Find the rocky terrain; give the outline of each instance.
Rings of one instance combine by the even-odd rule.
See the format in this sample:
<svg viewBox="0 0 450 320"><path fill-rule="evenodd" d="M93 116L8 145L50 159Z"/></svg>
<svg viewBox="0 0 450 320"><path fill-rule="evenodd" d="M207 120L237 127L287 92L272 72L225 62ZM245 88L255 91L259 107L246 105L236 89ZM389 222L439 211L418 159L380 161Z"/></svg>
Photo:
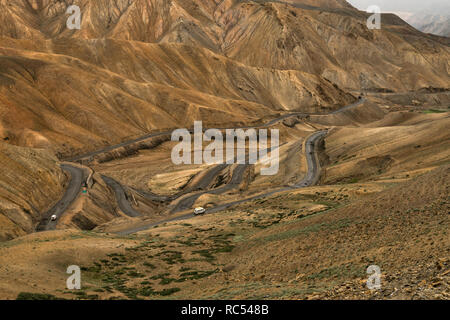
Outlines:
<svg viewBox="0 0 450 320"><path fill-rule="evenodd" d="M248 122L281 110L299 110L309 112L331 108L348 102L352 99L344 90L412 90L424 87L447 87L449 52L447 38L438 39L421 34L394 16L386 16L384 28L375 32L365 29L365 14L354 9L344 1L294 1L290 4L275 2L163 0L105 1L16 1L1 1L0 52L2 56L2 104L15 117L2 116L3 137L18 145L52 148L64 155L114 142L152 130L187 125L196 117L219 123ZM72 4L79 5L83 14L80 30L68 30L66 8ZM350 51L353 59L347 59Z"/></svg>
<svg viewBox="0 0 450 320"><path fill-rule="evenodd" d="M0 0L0 162L3 167L0 177L0 298L134 299L138 298L241 299L449 299L448 187L449 175L450 38L419 32L394 14L383 14L381 31L366 28L368 14L357 10L343 0L239 1L235 0ZM138 140L150 134L192 127L195 120L202 120L205 127L232 127L260 125L289 113L295 113L267 126L280 131L280 170L276 176L260 176L260 164L243 168L235 165L220 167L203 165L175 166L170 157L173 144L166 137ZM210 208L297 183L308 173L306 140L321 129L328 132L315 151L321 171L318 185L297 190L291 189L192 219L169 221L171 210L185 197L198 194L193 205ZM63 197L71 177L59 166L72 158L128 141L132 142L75 163L89 172L90 182L58 220L54 231L34 233L47 211ZM78 292L65 290L66 265L82 265L85 286ZM367 266L375 264L381 266L383 290L369 291L365 285ZM80 30L67 28L67 7L77 4L82 12ZM116 192L102 176L114 178L130 208L140 215L131 217L122 208ZM125 231L148 225L152 226L130 235ZM348 105L354 106L336 114L336 110Z"/></svg>
<svg viewBox="0 0 450 320"><path fill-rule="evenodd" d="M53 195L62 193L68 178L59 167L57 158L50 152L43 150L14 146L4 142L0 142L0 163L2 167L2 172L0 175L0 223L1 228L0 233L0 241L8 240L28 233L34 232L36 223L38 223L41 217L41 213L51 208L50 207L57 199L52 199Z"/></svg>

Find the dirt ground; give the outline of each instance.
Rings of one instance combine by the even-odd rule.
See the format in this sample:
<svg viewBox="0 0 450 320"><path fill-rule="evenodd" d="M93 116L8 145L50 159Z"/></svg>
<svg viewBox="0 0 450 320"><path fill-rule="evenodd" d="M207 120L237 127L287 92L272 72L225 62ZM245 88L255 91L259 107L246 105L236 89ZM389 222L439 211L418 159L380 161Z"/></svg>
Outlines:
<svg viewBox="0 0 450 320"><path fill-rule="evenodd" d="M0 297L8 299L24 298L65 299L449 299L449 194L448 113L412 113L379 111L370 104L351 111L350 116L359 121L332 127L320 150L322 169L321 185L277 194L265 199L251 201L221 212L159 225L130 236L117 236L116 231L166 217L157 207L148 207L149 213L142 218L130 218L120 215L90 231L71 229L25 236L0 244ZM163 143L152 151L144 150L131 157L94 165L95 172L113 176L127 186L152 191L155 186L167 194L181 191L176 181L186 183L198 179L204 170L202 166L179 169L167 160L171 147L170 143ZM303 143L308 134L324 126L323 122L331 119L317 118L318 123L300 122L294 125L277 124L282 133L280 174L270 179L252 173L245 184L223 195L205 195L199 198L195 206L227 202L291 182L305 172L304 148ZM85 216L98 215L93 208L109 198L106 186L98 185L87 198L76 202L66 217L68 228L75 212L90 210ZM66 270L69 265L80 265L82 272L82 290L66 290ZM381 271L381 290L367 289L367 267L378 265Z"/></svg>
<svg viewBox="0 0 450 320"><path fill-rule="evenodd" d="M282 194L263 200L258 200L220 213L156 227L133 236L119 237L109 234L69 231L59 231L41 235L31 235L1 245L1 283L0 296L14 300L20 292L43 293L52 295L57 298L82 299L162 299L239 299L445 299L449 298L449 203L448 195L450 166L444 166L405 182L380 182L318 187ZM81 265L83 286L81 291L65 290L65 267L73 264ZM382 273L382 290L372 291L366 287L366 268L371 265L379 265Z"/></svg>

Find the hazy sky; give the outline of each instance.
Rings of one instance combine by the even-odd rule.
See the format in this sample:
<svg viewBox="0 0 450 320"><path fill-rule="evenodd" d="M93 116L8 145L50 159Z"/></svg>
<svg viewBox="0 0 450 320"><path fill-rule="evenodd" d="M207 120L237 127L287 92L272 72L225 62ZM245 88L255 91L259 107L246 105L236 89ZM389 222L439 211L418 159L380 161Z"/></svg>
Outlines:
<svg viewBox="0 0 450 320"><path fill-rule="evenodd" d="M445 7L446 11L450 10L449 0L346 0L351 4L361 10L365 10L371 5L378 5L383 12L395 11L412 12L417 12L422 10L439 12ZM444 14L449 14L450 12L440 12Z"/></svg>

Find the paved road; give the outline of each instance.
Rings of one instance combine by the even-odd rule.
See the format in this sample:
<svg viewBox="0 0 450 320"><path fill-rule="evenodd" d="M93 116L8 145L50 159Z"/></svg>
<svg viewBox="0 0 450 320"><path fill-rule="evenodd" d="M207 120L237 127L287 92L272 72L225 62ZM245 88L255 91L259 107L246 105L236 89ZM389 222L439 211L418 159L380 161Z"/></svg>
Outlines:
<svg viewBox="0 0 450 320"><path fill-rule="evenodd" d="M87 180L83 170L73 166L66 164L61 166L65 170L71 174L72 179L68 188L62 199L49 211L44 216L44 217L38 226L36 231L51 230L56 228L57 221L51 221L50 217L55 214L58 216L58 219L76 199L81 190L83 181ZM209 170L195 186L176 195L172 196L162 196L144 191L134 190L149 199L163 202L173 200L196 189L206 189L218 173L224 169L227 165L218 165ZM172 131L152 133L130 140L85 154L66 159L67 162L76 162L84 159L88 159L100 154L105 153L123 147L131 145L135 143L144 141L150 138L171 135ZM141 214L133 209L127 200L123 186L113 179L103 176L103 180L114 190L119 206L124 213L130 216L135 217ZM258 126L248 126L236 128L237 129L246 129L270 126L289 117L304 115L304 113L297 112L283 115L275 119L271 120L266 124ZM189 131L193 132L193 128Z"/></svg>
<svg viewBox="0 0 450 320"><path fill-rule="evenodd" d="M211 190L207 190L190 195L182 199L176 204L174 208L171 209L170 213L176 213L184 211L188 209L191 209L194 204L199 197L205 194L222 194L227 192L239 186L243 178L246 168L250 165L244 164L239 164L233 171L231 181L227 184L221 187Z"/></svg>
<svg viewBox="0 0 450 320"><path fill-rule="evenodd" d="M166 132L162 132L160 133L153 133L145 135L135 139L126 141L115 145L110 146L88 153L70 158L64 159L65 161L70 162L76 162L84 159L88 159L100 154L102 154L123 147L134 144L135 143L144 141L150 138L164 136L170 133Z"/></svg>
<svg viewBox="0 0 450 320"><path fill-rule="evenodd" d="M65 161L70 162L76 162L84 159L88 159L100 154L108 152L140 142L144 141L151 138L164 136L171 135L173 131L165 131L167 132L151 133L147 134L143 136L117 144L113 145L94 151L81 155L70 158L65 159ZM322 114L318 113L309 113L307 114L303 112L294 112L285 114L276 118L271 120L264 124L252 126L247 126L237 127L233 129L252 129L268 127L272 126L276 123L291 117L297 116L320 115ZM355 103L331 113L333 114L341 112L345 110L356 106L364 102L366 99L360 99ZM220 130L231 129L228 127L224 127L222 128L214 128ZM188 130L193 134L193 129ZM203 131L205 131L209 128L203 128Z"/></svg>
<svg viewBox="0 0 450 320"><path fill-rule="evenodd" d="M198 192L194 194L188 196L180 200L170 212L172 214L184 211L191 208L199 197L205 194L223 194L233 189L238 188L242 181L246 170L252 165L245 163L247 164L238 164L233 171L232 176L229 182L225 185L221 187L215 189L209 190L205 190L202 192ZM260 151L256 151L245 156L248 160L254 155L256 159ZM232 165L223 164L225 165L220 165L222 169ZM270 147L264 152L268 153L273 151ZM216 176L212 176L211 181L214 177ZM235 158L235 162L238 160ZM217 174L220 172L218 170Z"/></svg>
<svg viewBox="0 0 450 320"><path fill-rule="evenodd" d="M308 166L308 172L302 180L292 186L286 187L278 188L266 193L236 201L220 205L206 210L206 214L209 214L224 210L237 205L240 204L258 199L265 198L281 192L298 189L305 188L315 184L320 174L320 163L319 165L316 149L317 144L327 133L327 131L319 131L310 136L307 140L305 149ZM118 232L121 235L129 235L141 231L169 222L187 220L196 216L192 213L187 214L171 218L161 221L144 225L142 226L132 228ZM240 181L235 181L231 184L214 190L208 191L208 193L220 194L234 187L235 183L240 184ZM188 201L178 208L180 210L184 208L189 209L198 197L198 195L190 205L192 198ZM245 165L239 165L236 170L241 167L244 170Z"/></svg>
<svg viewBox="0 0 450 320"><path fill-rule="evenodd" d="M319 178L320 174L320 167L319 160L317 156L316 147L317 142L321 139L325 137L328 131L319 131L310 136L306 142L306 146L305 150L308 168L308 170L305 176L302 180L292 186L295 188L310 186L316 184Z"/></svg>
<svg viewBox="0 0 450 320"><path fill-rule="evenodd" d="M219 173L223 170L229 166L226 164L220 164L211 168L202 176L200 180L191 186L186 188L178 193L171 195L162 195L156 194L152 192L142 190L134 189L133 190L138 193L145 198L152 201L165 202L170 202L183 196L186 194L202 190L206 190Z"/></svg>
<svg viewBox="0 0 450 320"><path fill-rule="evenodd" d="M347 110L355 107L360 105L366 101L366 99L364 98L362 98L360 99L354 103L344 107L340 109L330 113L331 114L336 114L341 113Z"/></svg>
<svg viewBox="0 0 450 320"><path fill-rule="evenodd" d="M71 176L69 184L64 195L49 211L45 213L42 219L36 229L38 231L54 230L56 227L58 221L64 213L75 200L79 194L82 188L83 183L86 179L88 175L84 169L67 164L62 164L61 167L64 171L68 172ZM51 221L51 215L55 215L58 217L56 221Z"/></svg>
<svg viewBox="0 0 450 320"><path fill-rule="evenodd" d="M199 197L205 194L223 194L239 186L243 178L246 168L250 165L240 165L234 170L231 182L222 187L212 190L207 190L190 195L180 200L170 212L172 214L191 209L194 204ZM306 148L308 167L313 169L308 170L306 177L294 186L301 187L312 185L316 183L317 173L318 171L316 167L318 161L313 161L313 157L307 155L312 155L316 136L320 138L323 136L323 132L318 132L312 136L310 141L307 143ZM204 181L200 189L205 189L219 172L228 166L224 164L215 167L203 177ZM332 114L337 114L360 105L367 100L363 98L354 103L344 107L336 111L329 113ZM270 121L263 126L267 127L271 126L277 122L293 116L297 116L300 114L287 114ZM166 198L166 200L170 200L172 201L190 192L183 192L172 197ZM151 194L151 198L155 198L155 194ZM243 127L248 129L257 127Z"/></svg>
<svg viewBox="0 0 450 320"><path fill-rule="evenodd" d="M210 191L206 190L207 188L218 174L230 165L226 164L220 164L208 170L204 176L194 185L176 194L168 196L160 195L150 192L141 190L133 189L142 196L152 201L165 202L172 201L197 190L204 190L204 192L197 193L189 196L181 200L170 212L173 213L183 211L191 207L200 196L205 193L220 194L228 191L239 185L242 180L243 175L248 165L240 165L234 170L231 182L220 188ZM140 215L126 200L127 198L124 191L124 187L119 182L102 175L103 180L113 189L117 197L119 206L122 211L129 216L136 217ZM162 136L171 134L171 132L163 132L159 133L149 134L139 138L108 147L83 155L77 156L67 161L77 161L90 158L97 155L107 152L154 137ZM291 113L283 115L264 124L256 126L248 126L238 127L234 129L252 129L265 127L269 127L282 120L296 116L305 115L305 113ZM216 128L225 130L230 128ZM190 131L193 132L192 128Z"/></svg>
<svg viewBox="0 0 450 320"><path fill-rule="evenodd" d="M305 151L307 160L308 168L307 173L303 179L292 186L275 189L269 192L252 197L224 204L208 209L205 214L218 212L245 202L268 197L278 193L296 189L304 188L315 184L319 178L320 172L320 166L316 150L317 144L327 133L327 131L319 131L310 136L306 142L306 147ZM180 212L191 208L200 195L207 193L216 194L221 194L235 187L236 183L240 184L246 165L240 165L234 171L238 170L234 176L236 180L227 185L217 189L189 196L181 201L172 209L171 213ZM196 216L191 213L138 227L131 228L117 233L123 235L131 234L148 229L161 224L174 221L179 221L189 219ZM362 98L355 102L329 114L337 114L358 106L364 103L366 99ZM300 112L296 114L288 114L268 122L265 126L270 126L277 122L289 117L301 115ZM248 129L257 127L242 127Z"/></svg>
<svg viewBox="0 0 450 320"><path fill-rule="evenodd" d="M129 200L122 185L113 179L109 177L102 175L102 178L105 182L114 192L116 196L117 203L122 212L131 217L137 217L141 215L139 212L133 209Z"/></svg>
<svg viewBox="0 0 450 320"><path fill-rule="evenodd" d="M37 228L37 231L50 230L55 229L57 222L61 216L76 199L80 192L83 182L87 179L85 170L66 164L60 166L71 175L71 180L64 196L53 208L46 213ZM168 135L172 132L159 132L145 135L141 137L114 145L95 151L68 159L66 160L75 162L83 159L87 159L94 156L155 137ZM114 190L119 206L124 213L130 216L135 217L141 214L133 209L128 201L123 187L118 182L111 178L102 176L105 182ZM239 165L234 171L231 182L227 185L207 192L217 194L225 192L239 185L247 165ZM222 164L211 169L197 184L197 189L203 189L207 187L219 172L224 169ZM245 126L234 129L250 129L255 128L268 127L278 122L293 116L304 116L308 114L298 112L285 114L262 125L254 126ZM174 211L178 212L193 205L199 195L194 195L184 199ZM137 191L150 199L152 198L158 201L166 201L173 200L173 196L171 197L162 196L142 191ZM331 114L335 114L356 106L364 102L364 98ZM208 210L208 214L236 204L230 203ZM310 179L307 174L306 180L299 183L295 188L305 184L310 185ZM316 163L315 160L308 160L308 165L314 167ZM268 196L274 193L281 192L282 188L267 194L261 196ZM54 214L59 218L54 222L49 218ZM311 173L317 174L316 170L312 169ZM250 201L252 198L240 201ZM167 219L165 222L172 221ZM173 219L181 219L179 217ZM188 192L184 191L182 194ZM192 215L187 216L192 217Z"/></svg>

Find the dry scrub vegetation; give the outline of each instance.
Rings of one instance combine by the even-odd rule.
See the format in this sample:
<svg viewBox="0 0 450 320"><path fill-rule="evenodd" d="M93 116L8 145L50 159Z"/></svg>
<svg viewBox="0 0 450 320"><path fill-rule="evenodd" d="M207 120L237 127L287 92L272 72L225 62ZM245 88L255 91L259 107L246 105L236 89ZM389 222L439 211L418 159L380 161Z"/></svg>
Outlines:
<svg viewBox="0 0 450 320"><path fill-rule="evenodd" d="M449 102L450 39L420 33L392 14L383 16L383 29L370 32L366 27L366 14L356 10L342 0L249 1L183 0L108 0L42 1L0 0L0 177L0 299L129 299L196 298L311 299L324 298L449 299ZM202 119L205 127L230 127L260 124L293 110L312 114L284 120L271 126L281 131L280 172L273 178L258 175L260 164L245 169L242 179L223 194L210 194L205 191L229 185L237 166L222 167L206 185L197 185L214 167L192 165L180 168L172 164L169 154L174 144L165 137L150 139L97 155L85 163L92 169L93 185L71 205L58 222L57 231L32 234L41 217L64 193L69 178L60 168L61 160L157 132L192 127L194 121ZM318 151L322 169L319 186L280 193L217 213L176 222L165 223L131 236L119 236L114 232L167 218L177 195L199 194L194 204L209 207L296 183L307 173L304 142L311 133L326 129L330 131ZM120 181L133 208L143 216L131 219L119 209L113 192L102 179L102 174ZM84 10L81 30L67 30L65 9L74 2ZM365 285L367 266L374 264L381 266L383 290L370 292ZM82 291L66 290L66 267L73 264L82 266ZM332 112L355 101L363 92L366 102L338 114Z"/></svg>
<svg viewBox="0 0 450 320"><path fill-rule="evenodd" d="M15 298L22 290L28 292L31 288L7 279L12 274L21 272L23 284L31 279L36 292L44 292L59 298L103 299L214 298L267 298L282 299L303 298L400 298L443 299L449 297L449 219L448 215L450 202L448 198L450 169L447 165L406 182L396 183L376 183L318 187L278 195L265 200L258 200L221 213L184 222L170 223L127 237L119 237L107 234L67 232L61 235L49 235L45 239L33 236L5 243L1 248L3 281L14 285L3 287L1 293L3 297ZM82 265L83 291L68 292L64 288L65 282L64 265L75 263ZM370 291L365 287L366 269L371 264L381 265L382 275L382 291ZM32 250L39 250L31 255L37 269L27 268ZM45 277L36 277L45 270ZM51 244L52 249L44 249Z"/></svg>

